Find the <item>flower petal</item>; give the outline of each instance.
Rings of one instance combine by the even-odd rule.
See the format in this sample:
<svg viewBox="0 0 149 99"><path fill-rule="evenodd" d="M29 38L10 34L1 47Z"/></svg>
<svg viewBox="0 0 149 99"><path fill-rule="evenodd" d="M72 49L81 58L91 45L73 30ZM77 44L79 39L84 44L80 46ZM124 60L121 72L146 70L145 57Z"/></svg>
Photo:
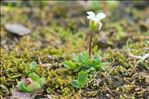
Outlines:
<svg viewBox="0 0 149 99"><path fill-rule="evenodd" d="M107 16L103 13L100 13L96 15L96 17L98 20L99 21Z"/></svg>
<svg viewBox="0 0 149 99"><path fill-rule="evenodd" d="M95 18L95 13L92 11L88 11L87 14L88 14L87 18L90 19Z"/></svg>
<svg viewBox="0 0 149 99"><path fill-rule="evenodd" d="M94 21L97 22L98 22L98 20L95 16L95 18L90 19Z"/></svg>
<svg viewBox="0 0 149 99"><path fill-rule="evenodd" d="M95 17L87 16L87 19L93 19Z"/></svg>
<svg viewBox="0 0 149 99"><path fill-rule="evenodd" d="M100 30L102 26L102 24L99 20L98 24L99 22L99 28L98 29Z"/></svg>

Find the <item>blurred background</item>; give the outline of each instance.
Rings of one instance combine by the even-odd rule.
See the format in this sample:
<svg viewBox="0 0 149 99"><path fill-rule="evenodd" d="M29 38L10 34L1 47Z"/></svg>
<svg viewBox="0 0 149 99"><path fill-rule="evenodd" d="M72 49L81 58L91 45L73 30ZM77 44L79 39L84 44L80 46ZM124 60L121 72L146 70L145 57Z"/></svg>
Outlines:
<svg viewBox="0 0 149 99"><path fill-rule="evenodd" d="M1 47L7 50L12 49L16 42L17 42L23 38L32 38L32 40L38 42L37 46L38 45L37 49L43 48L49 46L59 48L66 48L66 49L71 47L78 48L78 51L81 51L87 48L87 34L91 31L88 27L88 21L86 17L87 16L86 11L93 11L96 13L100 12L104 12L107 16L103 21L102 19L103 25L102 30L97 32L94 37L94 45L98 45L102 49L109 48L107 47L115 48L117 47L121 49L128 39L131 38L132 42L139 39L140 34L142 37L143 35L148 36L144 39L148 39L149 25L149 4L148 0L134 1L136 0L128 1L111 1L107 0L101 1L89 1L85 0L85 1L81 0L71 1L42 1L6 0L2 0L1 9ZM14 24L14 23L18 25L24 25L28 31L23 30L21 33L17 33L23 29L14 25L7 25L10 24ZM26 36L24 36L25 34L30 34ZM24 33L29 31L30 33ZM139 36L135 36L138 34Z"/></svg>

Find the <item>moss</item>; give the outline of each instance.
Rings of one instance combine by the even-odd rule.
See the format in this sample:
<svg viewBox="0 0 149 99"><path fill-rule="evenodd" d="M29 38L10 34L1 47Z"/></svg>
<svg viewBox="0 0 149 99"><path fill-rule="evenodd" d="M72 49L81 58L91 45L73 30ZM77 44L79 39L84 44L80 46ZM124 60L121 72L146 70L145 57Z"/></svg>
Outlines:
<svg viewBox="0 0 149 99"><path fill-rule="evenodd" d="M73 72L63 67L62 62L70 58L72 53L78 53L86 50L87 46L87 38L86 34L89 33L89 29L86 26L86 22L85 15L81 13L86 11L78 6L74 6L72 5L74 9L67 9L69 5L65 8L66 7L62 6L50 6L53 8L49 10L47 5L44 9L40 9L35 6L35 8L25 7L18 8L14 7L11 13L7 10L2 8L2 20L0 38L1 36L1 45L0 49L1 53L0 62L1 82L0 97L9 97L11 94L10 89L15 87L18 81L26 77L30 71L29 65L33 60L37 62L37 71L35 71L38 75L46 78L46 83L41 94L43 96L50 94L54 99L85 98L118 98L122 99L131 98L147 98L148 93L147 90L148 77L147 73L149 69L148 60L142 61L144 62L137 63L138 59L130 58L129 53L132 53L133 55L140 56L149 53L148 48L149 45L147 32L146 30L142 31L141 26L139 26L139 21L146 19L146 16L140 16L142 15L146 15L146 10L142 11L135 9L131 12L133 17L131 18L135 20L119 19L119 21L111 21L110 17L104 20L103 30L99 33L95 34L95 40L94 44L97 44L99 48L97 49L99 53L102 57L102 61L106 68L102 71L98 72L94 79L85 87L80 90L74 88L69 84L77 75ZM32 31L32 34L21 37L9 33L4 29L3 25L8 22L19 22L30 28ZM64 12L57 12L61 7ZM135 25L129 22L130 20L137 23ZM40 17L40 11L43 11L42 15ZM52 59L47 56L51 55ZM12 13L16 13L13 15L12 17ZM63 17L60 16L63 13ZM63 18L67 16L67 19ZM66 14L70 14L70 16Z"/></svg>

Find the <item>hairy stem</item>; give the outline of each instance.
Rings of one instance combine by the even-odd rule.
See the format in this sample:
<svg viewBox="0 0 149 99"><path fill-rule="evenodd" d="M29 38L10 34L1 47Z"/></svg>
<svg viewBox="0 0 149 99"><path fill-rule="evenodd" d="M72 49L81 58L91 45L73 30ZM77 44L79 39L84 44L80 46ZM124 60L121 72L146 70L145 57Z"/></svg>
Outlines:
<svg viewBox="0 0 149 99"><path fill-rule="evenodd" d="M88 49L89 57L91 57L92 53L92 37L93 33L91 32L89 35L89 42Z"/></svg>

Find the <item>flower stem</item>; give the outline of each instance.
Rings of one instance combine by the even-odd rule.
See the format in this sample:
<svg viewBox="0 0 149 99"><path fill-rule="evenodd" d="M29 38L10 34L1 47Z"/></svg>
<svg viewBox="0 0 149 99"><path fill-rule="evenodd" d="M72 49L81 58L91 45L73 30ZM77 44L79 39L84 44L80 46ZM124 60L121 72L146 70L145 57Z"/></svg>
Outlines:
<svg viewBox="0 0 149 99"><path fill-rule="evenodd" d="M89 56L91 59L92 51L92 37L93 33L91 32L89 35L89 39L88 52Z"/></svg>

